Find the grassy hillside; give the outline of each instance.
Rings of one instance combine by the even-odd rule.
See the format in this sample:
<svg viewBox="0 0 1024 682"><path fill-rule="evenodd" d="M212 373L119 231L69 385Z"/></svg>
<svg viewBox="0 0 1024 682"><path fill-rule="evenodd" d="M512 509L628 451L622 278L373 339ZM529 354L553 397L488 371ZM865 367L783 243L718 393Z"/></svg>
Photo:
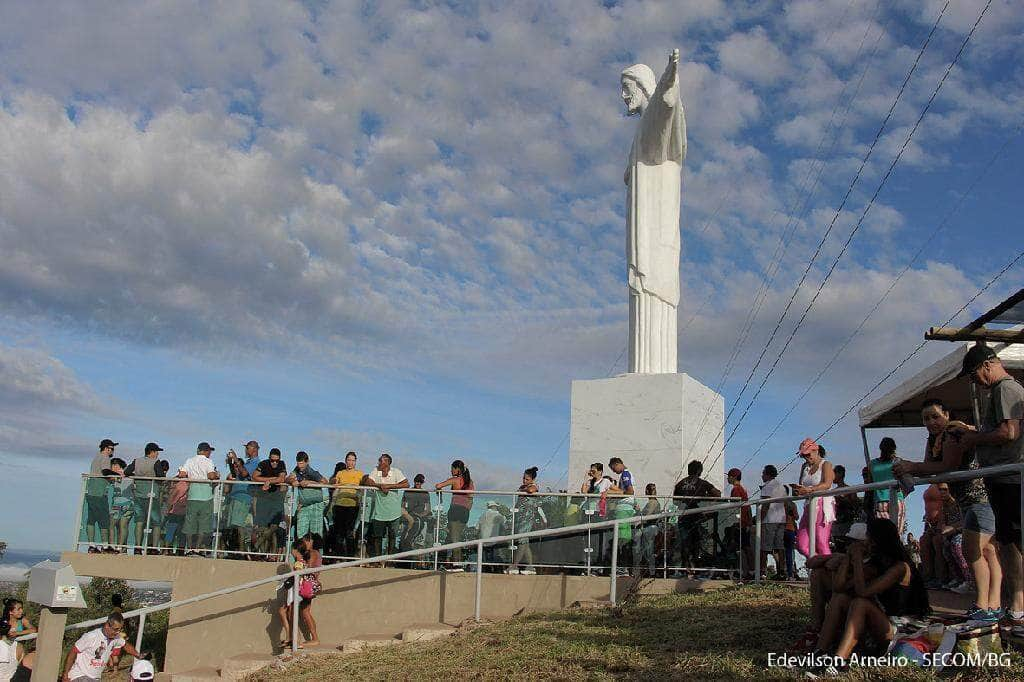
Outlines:
<svg viewBox="0 0 1024 682"><path fill-rule="evenodd" d="M712 680L759 679L803 679L803 672L767 668L767 652L784 652L806 626L807 591L778 585L736 587L702 594L644 597L624 608L577 610L520 617L507 622L470 628L451 638L420 644L405 644L358 654L315 656L289 664L286 670L264 672L254 677L257 681L326 682L330 680L587 679L689 679ZM965 670L958 675L945 674L942 679L1024 679L1024 660L1015 654L1013 669ZM845 674L842 679L931 679L935 677L912 669L861 670Z"/></svg>

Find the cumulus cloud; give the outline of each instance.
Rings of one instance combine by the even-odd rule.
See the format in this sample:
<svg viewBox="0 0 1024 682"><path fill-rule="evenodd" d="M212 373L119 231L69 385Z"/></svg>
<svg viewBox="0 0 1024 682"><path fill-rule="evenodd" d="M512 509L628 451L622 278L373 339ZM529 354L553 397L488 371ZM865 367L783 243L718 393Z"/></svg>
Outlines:
<svg viewBox="0 0 1024 682"><path fill-rule="evenodd" d="M715 296L708 313L741 320L781 234L796 225L783 273L799 272L917 52L918 39L890 29L905 17L839 1L790 3L782 14L735 10L722 3L574 3L571 10L544 4L449 6L257 3L245 9L108 5L89 9L34 3L14 6L0 28L0 147L0 249L0 307L17 317L43 316L134 343L203 352L290 353L352 368L441 375L510 391L563 395L570 379L603 374L625 341L622 173L634 123L623 116L616 89L620 69L639 60L660 71L672 46L681 46L680 84L691 136L683 184L684 282L696 302ZM1006 126L1021 107L1016 91L991 85L1020 78L1014 71L992 75L998 55L982 51L967 57L904 162L917 169L946 161L942 151L983 108L986 126ZM864 179L878 177L950 55L959 36L945 32L925 61ZM680 353L709 375L736 323L700 315ZM820 193L800 216L803 171L825 130L829 130ZM875 209L864 239L894 239L912 226L897 204ZM896 270L876 263L870 248L849 255L836 281ZM869 68L848 119L833 117L837 102L844 108L867 64ZM765 309L782 305L794 278L782 276ZM810 347L831 337L815 325Z"/></svg>

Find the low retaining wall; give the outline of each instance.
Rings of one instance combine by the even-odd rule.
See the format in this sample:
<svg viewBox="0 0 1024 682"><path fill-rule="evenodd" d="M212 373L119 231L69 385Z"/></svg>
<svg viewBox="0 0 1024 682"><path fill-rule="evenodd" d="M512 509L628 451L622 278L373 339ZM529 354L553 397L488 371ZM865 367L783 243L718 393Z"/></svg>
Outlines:
<svg viewBox="0 0 1024 682"><path fill-rule="evenodd" d="M456 625L475 614L475 573L440 573L410 569L345 568L320 574L324 590L312 606L322 644L335 645L354 637L374 634L393 635L412 625L434 623ZM283 633L276 613L284 598L283 591L270 584L170 610L165 672L179 672L202 666L218 667L224 658L242 653L274 653ZM172 599L177 600L288 571L282 564L180 557L69 553L62 554L62 560L70 562L79 576L167 582L172 584ZM557 610L578 601L608 600L609 578L555 575L528 576L483 574L481 616L494 621L523 612ZM649 589L656 592L685 591L693 587L692 581L656 580Z"/></svg>

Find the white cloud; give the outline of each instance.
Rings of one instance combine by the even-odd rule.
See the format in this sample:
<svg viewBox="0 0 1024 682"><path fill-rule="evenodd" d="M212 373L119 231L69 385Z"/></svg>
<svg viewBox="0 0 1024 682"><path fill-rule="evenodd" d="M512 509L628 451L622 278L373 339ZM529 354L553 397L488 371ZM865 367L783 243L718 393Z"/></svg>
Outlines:
<svg viewBox="0 0 1024 682"><path fill-rule="evenodd" d="M783 52L771 39L764 28L757 27L747 32L733 34L718 45L718 56L724 71L761 85L770 85L787 75L789 68L788 60Z"/></svg>

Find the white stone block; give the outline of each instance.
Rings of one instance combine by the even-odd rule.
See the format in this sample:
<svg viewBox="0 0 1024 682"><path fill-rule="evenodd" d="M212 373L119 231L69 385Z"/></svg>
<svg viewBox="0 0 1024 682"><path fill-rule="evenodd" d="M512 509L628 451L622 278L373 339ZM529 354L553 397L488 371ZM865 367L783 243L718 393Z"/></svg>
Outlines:
<svg viewBox="0 0 1024 682"><path fill-rule="evenodd" d="M570 491L578 490L591 463L602 462L608 475L608 459L619 456L633 475L636 494L641 496L647 483L655 482L659 495L671 495L674 484L685 475L687 463L693 459L704 461L704 477L721 490L724 485L723 436L720 432L724 422L724 402L722 397L686 374L627 374L607 379L573 381L571 392L571 421L568 487Z"/></svg>

